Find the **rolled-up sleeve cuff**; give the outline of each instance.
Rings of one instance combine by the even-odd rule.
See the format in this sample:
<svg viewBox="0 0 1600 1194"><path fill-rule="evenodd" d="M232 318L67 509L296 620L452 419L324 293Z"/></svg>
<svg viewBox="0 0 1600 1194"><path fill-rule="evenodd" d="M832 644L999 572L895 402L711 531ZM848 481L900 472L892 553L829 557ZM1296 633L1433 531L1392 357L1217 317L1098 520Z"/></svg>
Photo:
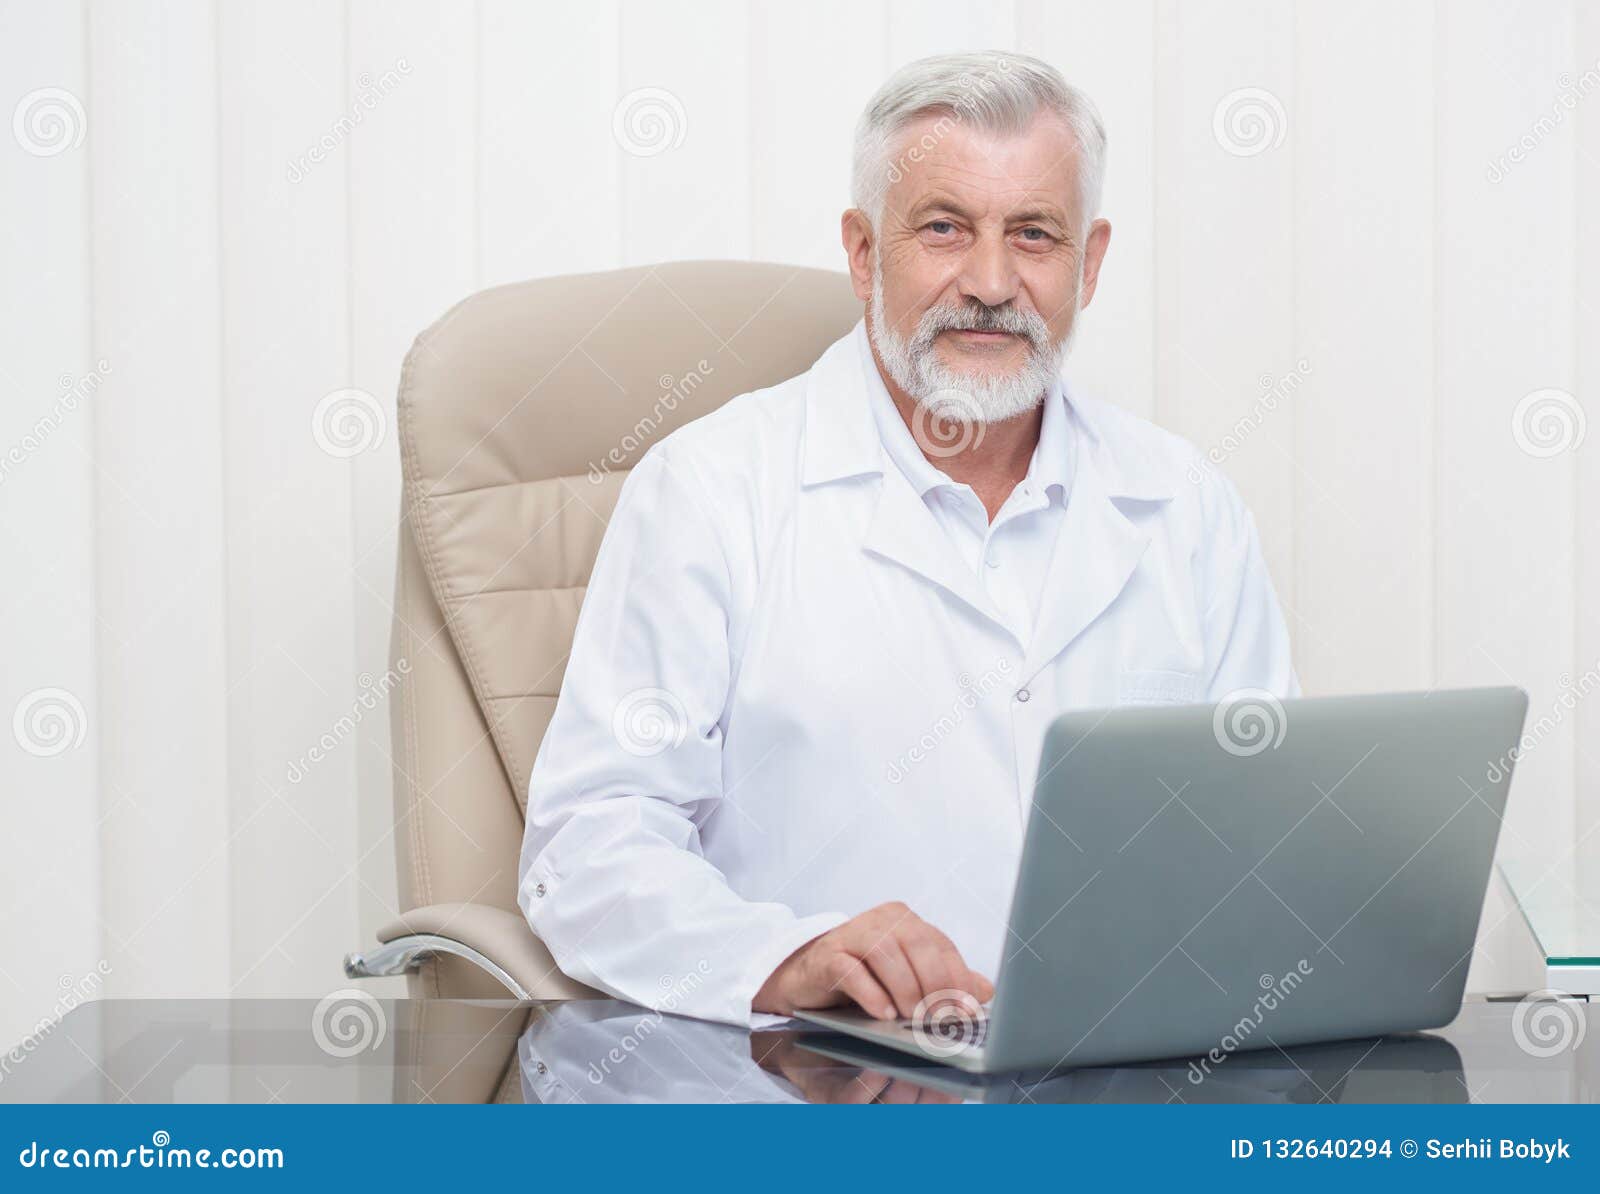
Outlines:
<svg viewBox="0 0 1600 1194"><path fill-rule="evenodd" d="M730 1022L749 1027L758 1027L770 1017L753 1011L751 1004L761 987L782 962L804 945L848 920L847 916L835 913L819 913L792 921L784 929L762 942L746 956L740 977L729 990L729 1004L725 1010L725 1018Z"/></svg>

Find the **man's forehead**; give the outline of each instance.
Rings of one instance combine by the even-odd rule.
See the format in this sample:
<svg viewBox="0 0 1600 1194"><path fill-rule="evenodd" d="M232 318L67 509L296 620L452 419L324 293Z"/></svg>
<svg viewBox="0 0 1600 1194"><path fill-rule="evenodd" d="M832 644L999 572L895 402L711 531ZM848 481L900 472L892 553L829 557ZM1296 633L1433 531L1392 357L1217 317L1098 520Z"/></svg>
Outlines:
<svg viewBox="0 0 1600 1194"><path fill-rule="evenodd" d="M890 209L904 214L941 198L979 209L974 215L993 209L1010 211L1025 206L1053 209L1065 216L1077 206L1078 146L1069 125L1055 116L1042 116L1020 134L993 133L961 123L949 114L930 114L914 121L899 134L888 197Z"/></svg>

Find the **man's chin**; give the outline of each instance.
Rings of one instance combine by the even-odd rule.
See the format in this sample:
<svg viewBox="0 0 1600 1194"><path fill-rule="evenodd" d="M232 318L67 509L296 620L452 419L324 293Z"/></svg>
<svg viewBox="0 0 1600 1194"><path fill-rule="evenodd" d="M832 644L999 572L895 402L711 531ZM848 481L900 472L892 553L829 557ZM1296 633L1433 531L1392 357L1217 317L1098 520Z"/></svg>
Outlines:
<svg viewBox="0 0 1600 1194"><path fill-rule="evenodd" d="M937 387L928 393L916 396L918 403L937 418L987 425L998 425L1026 415L1037 409L1044 399L1045 393L1043 386L1032 400L1023 400L1017 392L1019 387L1012 387L1004 396L995 389L979 386L969 386L950 378L956 384Z"/></svg>
<svg viewBox="0 0 1600 1194"><path fill-rule="evenodd" d="M954 365L942 359L941 381L948 383L941 387L972 392L980 390L993 391L999 388L1020 383L1026 370L1026 361L1012 368L962 368L959 363Z"/></svg>

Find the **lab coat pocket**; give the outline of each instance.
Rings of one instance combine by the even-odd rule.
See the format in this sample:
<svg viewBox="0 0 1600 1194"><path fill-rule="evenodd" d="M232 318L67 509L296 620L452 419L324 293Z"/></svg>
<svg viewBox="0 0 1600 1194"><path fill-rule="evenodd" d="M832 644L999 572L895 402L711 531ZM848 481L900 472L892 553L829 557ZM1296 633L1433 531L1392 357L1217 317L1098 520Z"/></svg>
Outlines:
<svg viewBox="0 0 1600 1194"><path fill-rule="evenodd" d="M1125 669L1121 674L1118 687L1118 704L1182 704L1196 701L1199 686L1197 676L1190 672L1160 669Z"/></svg>

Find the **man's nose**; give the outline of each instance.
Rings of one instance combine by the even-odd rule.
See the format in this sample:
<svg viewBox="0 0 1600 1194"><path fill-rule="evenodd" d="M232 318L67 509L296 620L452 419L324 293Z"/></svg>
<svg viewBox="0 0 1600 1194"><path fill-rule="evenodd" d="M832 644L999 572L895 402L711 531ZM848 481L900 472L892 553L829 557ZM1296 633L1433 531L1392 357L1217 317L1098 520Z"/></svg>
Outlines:
<svg viewBox="0 0 1600 1194"><path fill-rule="evenodd" d="M986 237L980 238L964 259L958 285L962 296L975 299L989 307L997 307L1016 299L1020 281L1013 265L1011 254L1002 237Z"/></svg>

